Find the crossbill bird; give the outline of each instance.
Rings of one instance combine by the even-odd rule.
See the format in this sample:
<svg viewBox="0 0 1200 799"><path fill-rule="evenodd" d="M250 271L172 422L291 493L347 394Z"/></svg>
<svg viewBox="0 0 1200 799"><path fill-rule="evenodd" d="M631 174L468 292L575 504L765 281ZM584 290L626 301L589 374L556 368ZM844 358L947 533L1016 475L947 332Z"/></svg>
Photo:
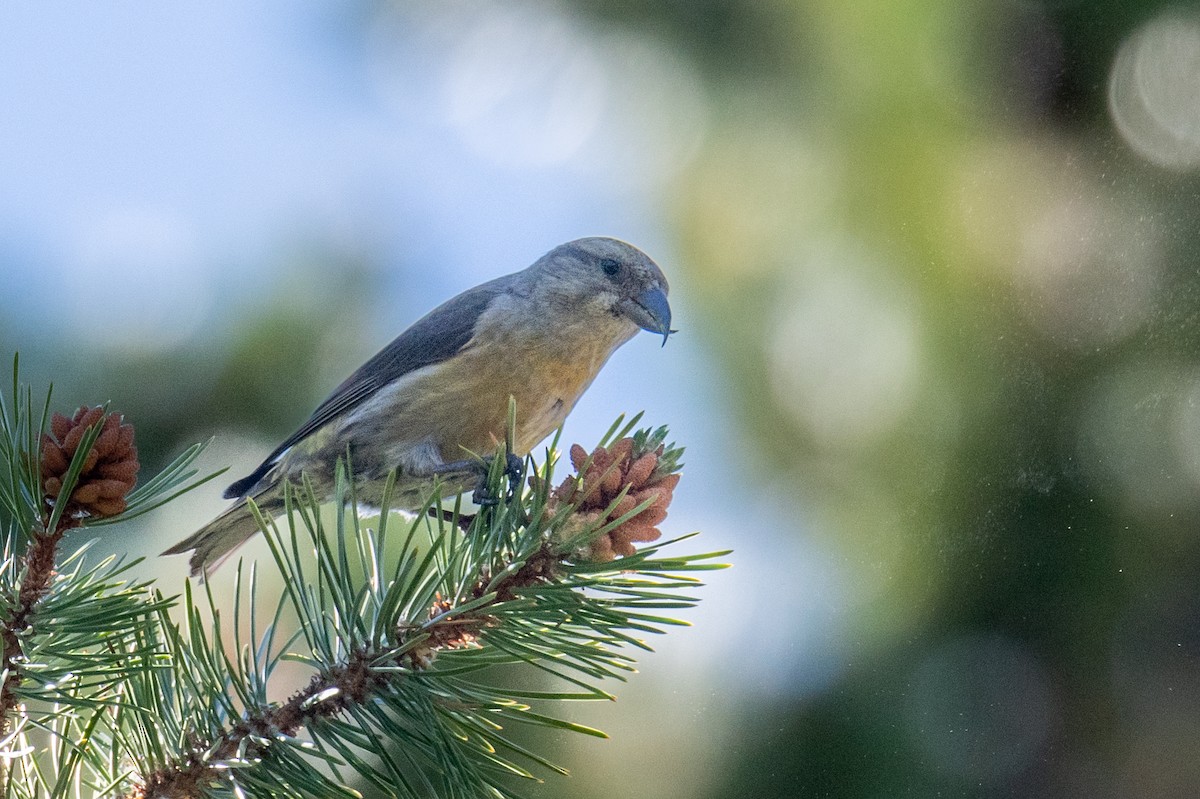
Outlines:
<svg viewBox="0 0 1200 799"><path fill-rule="evenodd" d="M477 454L491 452L505 439L510 396L516 403L516 426L511 455L521 458L562 423L613 352L641 329L669 337L671 318L667 281L656 263L633 245L611 238L593 236L558 245L527 268L468 289L429 312L346 379L299 428L270 453L258 468L226 489L223 496L236 502L211 522L162 554L192 552L190 565L193 576L211 571L260 529L246 501L252 499L267 518L284 512L284 484L300 485L303 473L321 498L332 499L336 461L349 455L357 497L362 503L379 505L389 471L397 470L392 506L414 509L424 506L437 480L448 495L479 485L484 466Z"/></svg>

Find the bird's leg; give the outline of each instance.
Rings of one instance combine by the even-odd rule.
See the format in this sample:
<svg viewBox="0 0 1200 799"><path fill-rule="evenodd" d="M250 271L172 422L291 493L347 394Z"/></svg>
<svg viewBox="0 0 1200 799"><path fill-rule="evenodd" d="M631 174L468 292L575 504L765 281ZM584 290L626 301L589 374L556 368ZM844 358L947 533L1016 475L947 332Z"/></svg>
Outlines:
<svg viewBox="0 0 1200 799"><path fill-rule="evenodd" d="M498 505L498 500L489 493L487 480L494 457L488 456L482 460L476 459L457 461L431 469L431 476L441 476L469 471L479 472L479 481L472 495L472 502L482 507ZM524 459L511 453L507 453L505 473L509 479L508 501L517 495L524 474ZM457 513L436 506L428 509L428 515L449 523L456 523L465 532L470 528L477 514Z"/></svg>
<svg viewBox="0 0 1200 799"><path fill-rule="evenodd" d="M479 474L479 481L472 495L472 501L479 506L493 506L499 503L498 498L492 496L488 488L487 478L495 457L490 455L479 459L468 459L447 463L433 468L430 472L431 476L441 476L469 471ZM507 453L504 474L509 478L508 500L517 494L524 475L524 459L512 453Z"/></svg>

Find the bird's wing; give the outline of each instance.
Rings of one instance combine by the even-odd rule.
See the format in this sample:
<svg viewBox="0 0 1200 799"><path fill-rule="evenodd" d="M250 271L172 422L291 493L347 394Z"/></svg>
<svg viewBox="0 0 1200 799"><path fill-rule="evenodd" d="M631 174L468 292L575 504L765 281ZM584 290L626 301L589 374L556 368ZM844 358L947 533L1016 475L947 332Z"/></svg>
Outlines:
<svg viewBox="0 0 1200 799"><path fill-rule="evenodd" d="M315 410L308 420L276 448L253 473L230 485L223 494L227 498L243 497L270 469L283 453L331 421L363 403L383 387L410 372L448 359L460 351L472 337L476 322L495 297L506 290L509 276L485 283L460 294L435 309L419 320L364 364L340 385Z"/></svg>

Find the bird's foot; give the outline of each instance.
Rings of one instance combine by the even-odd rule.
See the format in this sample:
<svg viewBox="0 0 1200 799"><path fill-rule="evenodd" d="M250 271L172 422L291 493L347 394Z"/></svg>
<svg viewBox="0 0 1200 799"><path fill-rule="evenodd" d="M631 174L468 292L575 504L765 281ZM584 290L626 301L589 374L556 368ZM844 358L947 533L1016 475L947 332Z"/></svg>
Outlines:
<svg viewBox="0 0 1200 799"><path fill-rule="evenodd" d="M482 470L479 481L472 495L472 502L482 507L489 507L499 504L499 499L493 495L488 484L488 479L495 456L486 456L480 465ZM524 474L524 459L512 453L507 453L505 467L503 474L508 478L508 490L504 500L510 501L518 494Z"/></svg>
<svg viewBox="0 0 1200 799"><path fill-rule="evenodd" d="M487 507L499 504L499 498L493 496L488 484L488 478L496 456L489 455L481 458L451 462L441 465L430 472L431 476L461 475L473 472L478 476L478 481L471 500L479 506ZM510 500L518 493L524 474L524 459L509 452L506 456L504 473L508 478L509 487L505 499Z"/></svg>

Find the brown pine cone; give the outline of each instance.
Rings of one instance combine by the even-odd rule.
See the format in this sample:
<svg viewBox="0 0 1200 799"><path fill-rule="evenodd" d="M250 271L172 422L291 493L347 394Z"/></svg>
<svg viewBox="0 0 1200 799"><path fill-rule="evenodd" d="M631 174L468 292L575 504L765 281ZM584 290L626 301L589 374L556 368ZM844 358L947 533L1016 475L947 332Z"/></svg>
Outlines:
<svg viewBox="0 0 1200 799"><path fill-rule="evenodd" d="M640 454L636 452L634 438L623 438L606 447L596 447L591 456L578 444L571 446L570 457L578 476L568 477L549 493L552 507L576 504L575 516L569 526L575 530L603 525L620 518L648 500L651 504L610 531L592 540L581 555L588 560L605 562L636 553L634 542L656 541L662 534L656 525L665 520L674 489L680 478L679 472L656 477L655 469L663 452L663 446ZM604 512L622 491L626 492L609 513Z"/></svg>
<svg viewBox="0 0 1200 799"><path fill-rule="evenodd" d="M69 466L87 430L97 424L101 430L86 458L78 480L62 514L64 519L101 518L122 513L126 507L126 496L135 484L140 466L134 441L134 427L129 424L122 424L123 417L118 413L105 414L103 407L84 407L78 409L72 419L55 412L51 421L51 433L42 435L41 478L47 504L51 506L63 501L60 495Z"/></svg>

